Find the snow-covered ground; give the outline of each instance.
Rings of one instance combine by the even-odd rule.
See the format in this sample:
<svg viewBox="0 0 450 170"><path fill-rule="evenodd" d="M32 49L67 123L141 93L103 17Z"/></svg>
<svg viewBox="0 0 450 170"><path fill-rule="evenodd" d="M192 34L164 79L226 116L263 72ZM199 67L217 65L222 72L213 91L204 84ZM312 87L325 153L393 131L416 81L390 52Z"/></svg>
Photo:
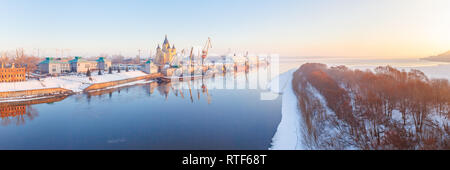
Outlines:
<svg viewBox="0 0 450 170"><path fill-rule="evenodd" d="M389 65L399 69L403 69L408 72L412 69L417 69L423 72L430 78L437 78L450 79L450 63L434 62L424 61L417 59L382 60L382 61L361 60L350 62L349 58L345 60L335 59L299 59L288 59L280 64L280 75L273 79L269 82L270 90L274 93L282 94L282 119L272 140L272 145L270 149L277 150L294 150L305 149L308 147L302 143L304 135L302 129L301 131L302 117L297 102L298 102L297 97L292 88L293 73L304 63L314 63L314 62L327 64L329 66L345 65L352 69L359 69L364 70L368 69L372 70L378 66L384 66ZM440 122L441 125L443 121L449 122L450 120L448 120L439 115L434 115L431 119L436 122ZM401 113L394 111L393 115L394 119L400 121L401 119ZM316 98L321 99L321 102L325 103L323 98L317 91ZM279 87L275 87L277 82L279 83Z"/></svg>
<svg viewBox="0 0 450 170"><path fill-rule="evenodd" d="M93 84L100 83L122 80L139 77L147 75L147 74L141 71L131 71L127 72L123 71L125 72L111 74L97 75L96 73L92 73L91 79L90 79L84 75L80 76L75 75L55 77L50 77L39 80L30 80L22 82L0 83L0 92L7 92L18 91L39 89L58 88L62 88L70 90L74 92L81 92L86 88Z"/></svg>
<svg viewBox="0 0 450 170"><path fill-rule="evenodd" d="M102 83L116 81L121 80L138 77L147 75L147 74L141 71L131 71L127 72L123 71L121 73L117 73L111 74L105 73L102 75L97 75L97 73L96 72L92 73L91 80L87 77L83 75L84 76L62 76L58 78L65 80L74 81L85 83L89 83L93 84L98 83Z"/></svg>
<svg viewBox="0 0 450 170"><path fill-rule="evenodd" d="M293 90L292 85L293 74L296 70L295 68L284 73L273 79L269 86L271 92L276 93L282 94L282 116L281 121L273 138L272 143L271 150L300 150L305 148L302 144L302 132L300 128L301 116L299 110L297 106L297 98Z"/></svg>

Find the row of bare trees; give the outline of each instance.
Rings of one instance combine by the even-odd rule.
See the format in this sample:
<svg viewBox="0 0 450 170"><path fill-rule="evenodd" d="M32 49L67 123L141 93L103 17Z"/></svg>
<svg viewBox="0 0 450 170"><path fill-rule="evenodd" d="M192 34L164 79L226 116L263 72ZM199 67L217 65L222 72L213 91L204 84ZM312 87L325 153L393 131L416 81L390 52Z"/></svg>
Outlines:
<svg viewBox="0 0 450 170"><path fill-rule="evenodd" d="M33 55L27 54L23 48L19 48L13 51L5 51L1 52L0 63L3 63L7 65L10 64L26 65L27 67L27 73L33 72L33 71L38 69L37 64L43 59ZM140 62L140 57L136 56L135 58L131 58L127 59L122 55L114 55L110 56L107 54L102 53L98 56L100 57L109 58L111 59L113 64L139 64ZM91 60L95 60L99 57L95 56L96 57L92 56L85 59ZM68 57L71 59L74 57Z"/></svg>
<svg viewBox="0 0 450 170"><path fill-rule="evenodd" d="M352 70L342 66L328 68L325 64L305 64L294 73L293 89L298 97L299 107L304 118L306 141L312 149L346 149L350 148L365 149L450 149L450 130L449 125L450 113L450 85L448 80L440 79L429 80L426 75L419 70L401 71L388 66L375 68L374 72L370 71ZM322 100L313 93L319 93L326 100Z"/></svg>
<svg viewBox="0 0 450 170"><path fill-rule="evenodd" d="M0 64L1 63L2 63L6 65L13 64L21 65L26 67L26 71L28 75L29 74L34 71L38 69L38 65L41 60L39 57L32 55L26 54L23 48L19 48L14 51L7 51L1 52Z"/></svg>

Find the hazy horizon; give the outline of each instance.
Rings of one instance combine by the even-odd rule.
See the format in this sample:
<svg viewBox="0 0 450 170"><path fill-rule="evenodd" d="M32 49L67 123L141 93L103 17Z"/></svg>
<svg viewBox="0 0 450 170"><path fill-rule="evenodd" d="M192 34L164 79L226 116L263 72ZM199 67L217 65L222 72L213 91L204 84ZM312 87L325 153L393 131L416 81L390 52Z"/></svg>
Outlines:
<svg viewBox="0 0 450 170"><path fill-rule="evenodd" d="M94 56L102 54L121 54L125 56L136 56L140 48L143 56L148 56L164 40L164 35L168 35L170 43L175 45L179 51L193 46L202 47L208 37L212 37L212 54L223 54L229 51L240 53L247 51L255 54L270 53L288 57L312 56L331 57L335 56L350 57L372 56L363 58L421 58L440 54L450 50L450 21L442 18L450 18L450 1L442 0L428 1L424 0L372 1L355 1L351 0L337 1L326 0L314 1L284 0L280 1L270 0L253 1L249 0L213 1L200 0L188 1L175 0L167 1L144 1L140 0L124 1L114 0L110 1L100 0L93 1L81 0L54 1L50 0L2 0L0 4L0 20L3 21L0 30L0 51L13 50L17 48L24 48L26 52L36 54L38 49L41 56L58 56L56 49L64 49L65 53L74 56Z"/></svg>

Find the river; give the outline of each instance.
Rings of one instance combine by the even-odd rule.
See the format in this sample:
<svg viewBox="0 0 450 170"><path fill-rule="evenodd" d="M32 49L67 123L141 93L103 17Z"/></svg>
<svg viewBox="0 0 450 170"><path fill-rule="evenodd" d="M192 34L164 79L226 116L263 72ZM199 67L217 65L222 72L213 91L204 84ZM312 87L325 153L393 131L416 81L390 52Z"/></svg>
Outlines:
<svg viewBox="0 0 450 170"><path fill-rule="evenodd" d="M67 97L26 103L0 104L1 118L0 125L0 149L123 149L168 150L176 149L189 150L215 149L222 150L264 150L269 149L281 119L281 97L277 97L272 100L262 100L268 78L276 75L264 76L271 71L265 68L254 69L248 73L229 73L224 76L220 75L202 80L174 83L160 83L156 82L74 95ZM368 59L360 58L286 57L280 59L280 73L295 68L307 62L317 62L331 65L346 65L351 68L360 69L371 69L381 65L389 65L401 69L417 69L422 71L431 78L442 78L449 79L450 63L424 61L417 59Z"/></svg>
<svg viewBox="0 0 450 170"><path fill-rule="evenodd" d="M271 142L281 118L281 101L280 96L274 100L261 100L261 93L266 91L262 88L250 89L248 81L259 74L261 69L246 73L230 73L224 76L219 75L212 78L188 82L168 83L153 82L145 84L74 95L65 98L46 101L34 104L1 104L2 113L0 131L0 149L133 149L156 150L170 150L174 149L191 150L215 149L224 150L265 150L271 146ZM217 84L223 84L223 88L217 87Z"/></svg>

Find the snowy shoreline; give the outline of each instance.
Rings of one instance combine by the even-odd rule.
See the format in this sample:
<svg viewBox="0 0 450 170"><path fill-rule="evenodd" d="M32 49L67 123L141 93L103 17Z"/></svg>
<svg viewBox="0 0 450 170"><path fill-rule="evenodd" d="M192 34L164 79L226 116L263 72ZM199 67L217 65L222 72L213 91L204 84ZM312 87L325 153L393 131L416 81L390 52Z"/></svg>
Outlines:
<svg viewBox="0 0 450 170"><path fill-rule="evenodd" d="M99 83L111 82L115 81L122 80L144 76L149 75L141 71L129 71L131 72L126 72L110 74L98 75L92 75L91 79L83 75L82 76L72 75L68 76L52 77L45 78L41 80L31 80L20 82L0 83L0 92L10 92L32 90L44 89L55 88L61 88L73 91L74 92L82 92L86 88L91 85Z"/></svg>
<svg viewBox="0 0 450 170"><path fill-rule="evenodd" d="M9 98L4 100L0 100L0 103L8 103L21 102L37 100L43 99L56 98L54 97L68 96L72 94L74 93L72 93L70 94L59 94L55 95L39 96L27 96L16 98Z"/></svg>
<svg viewBox="0 0 450 170"><path fill-rule="evenodd" d="M41 80L30 80L22 82L0 83L0 93L10 93L21 92L31 90L41 90L59 88L65 89L71 91L71 93L80 93L90 86L95 84L111 82L141 77L149 75L141 71L129 71L131 72L126 72L110 74L98 75L94 75L90 77L73 75L69 76L51 77L45 78ZM25 96L4 98L0 98L0 103L11 102L16 102L33 100L45 98L57 97L62 94L51 94L49 95ZM123 85L132 85L142 83L146 81L141 80L127 83ZM122 85L117 85L117 87L124 86ZM115 86L107 88L115 88Z"/></svg>
<svg viewBox="0 0 450 170"><path fill-rule="evenodd" d="M269 150L302 150L306 148L302 144L302 139L303 135L300 128L300 124L302 119L299 110L297 106L297 97L294 92L292 87L293 73L298 69L293 69L281 74L270 82L269 86L271 93L277 93L282 95L282 117L280 123L274 136L272 139L271 148L270 146Z"/></svg>
<svg viewBox="0 0 450 170"><path fill-rule="evenodd" d="M301 127L305 125L301 111L298 107L298 99L292 87L292 83L294 76L294 72L297 71L298 67L292 69L280 74L270 81L268 85L271 92L282 95L282 103L281 120L273 137L269 150L303 150L311 148L307 145L308 141L306 132ZM402 69L409 71L412 69L417 69L424 72L427 77L439 79L448 79L449 75L444 73L448 69L450 65L439 65L434 67L416 68L411 68L393 67L398 69ZM320 93L313 87L308 87L308 91L324 105L328 114L335 115L327 106L326 101ZM449 120L441 115L435 115L430 118L434 122L438 122L442 124ZM377 66L369 67L350 67L350 69L370 70L372 71ZM394 111L394 119L401 122L401 116L398 111ZM335 130L330 129L327 131L331 132ZM345 148L348 149L356 149L354 148Z"/></svg>

